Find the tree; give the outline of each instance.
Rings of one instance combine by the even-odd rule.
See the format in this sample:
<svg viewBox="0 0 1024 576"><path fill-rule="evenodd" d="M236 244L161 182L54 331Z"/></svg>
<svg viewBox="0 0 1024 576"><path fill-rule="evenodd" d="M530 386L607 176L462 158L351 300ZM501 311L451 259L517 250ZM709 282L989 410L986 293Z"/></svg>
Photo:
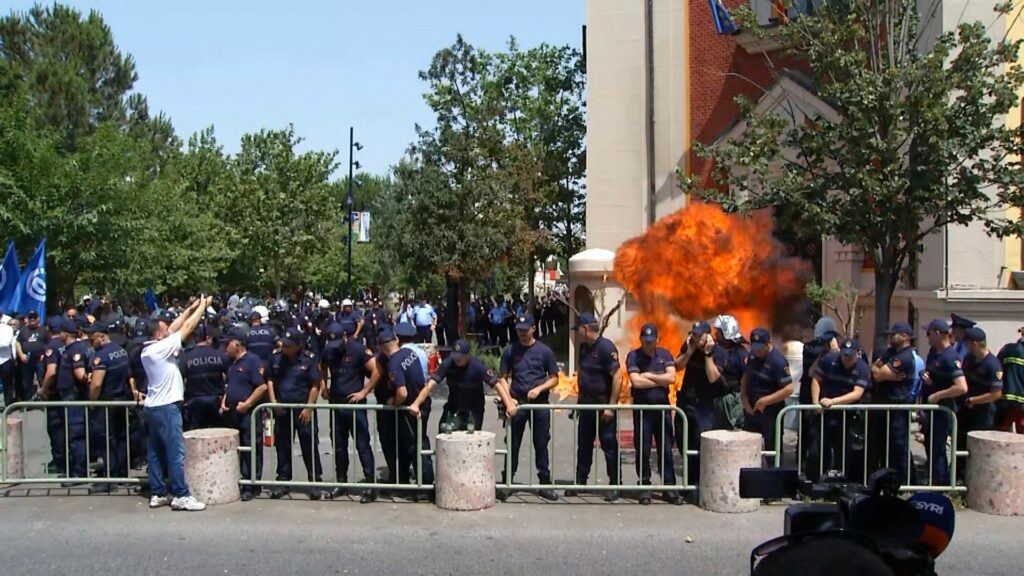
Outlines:
<svg viewBox="0 0 1024 576"><path fill-rule="evenodd" d="M822 5L819 15L800 18L774 31L809 70L819 97L836 109L839 119L816 117L797 123L795 113L758 115L750 102L740 101L746 131L741 137L701 151L718 166L717 184L729 188L730 196L712 188L699 191L706 198L723 203L727 209L747 211L769 206L785 207L795 225L850 246L862 247L875 261L875 327L888 326L891 298L908 265L913 265L926 237L946 226L982 222L989 233L1001 236L1021 234L1021 223L1006 217L1005 206L1022 206L1024 174L1021 170L1022 131L1004 126L1005 114L1016 105L1024 76L1018 63L1021 41L1005 39L993 42L982 23L964 23L932 40L913 0L853 0ZM998 6L1000 16L1009 17L1010 3ZM929 13L924 22L932 23L935 13Z"/></svg>

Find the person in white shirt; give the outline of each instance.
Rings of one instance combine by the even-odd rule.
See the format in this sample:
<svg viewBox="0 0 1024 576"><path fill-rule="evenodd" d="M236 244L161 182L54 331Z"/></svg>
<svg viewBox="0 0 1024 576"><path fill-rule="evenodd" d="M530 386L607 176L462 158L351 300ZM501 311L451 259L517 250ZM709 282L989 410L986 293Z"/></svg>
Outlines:
<svg viewBox="0 0 1024 576"><path fill-rule="evenodd" d="M15 384L14 380L15 374L15 343L16 339L14 330L11 324L11 318L0 312L0 384L3 388L5 405L8 405L14 401Z"/></svg>
<svg viewBox="0 0 1024 576"><path fill-rule="evenodd" d="M145 343L141 353L141 362L146 374L148 386L144 407L144 414L149 430L148 469L151 492L150 509L170 504L172 510L201 511L207 506L193 497L185 480L184 465L184 444L181 405L184 393L184 382L177 362L182 353L182 341L189 339L213 298L200 297L175 319L166 309L157 313L149 326L151 340ZM164 480L165 472L170 481L170 497Z"/></svg>

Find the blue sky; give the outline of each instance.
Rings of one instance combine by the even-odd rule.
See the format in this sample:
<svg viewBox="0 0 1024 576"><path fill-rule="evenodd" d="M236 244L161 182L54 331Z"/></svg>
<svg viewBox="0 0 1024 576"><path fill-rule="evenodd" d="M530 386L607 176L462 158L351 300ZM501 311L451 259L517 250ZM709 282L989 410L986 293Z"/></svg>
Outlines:
<svg viewBox="0 0 1024 576"><path fill-rule="evenodd" d="M397 162L414 136L414 124L431 125L433 116L422 100L424 86L416 74L428 66L432 55L462 33L470 43L490 50L500 50L510 35L515 35L524 48L541 43L581 45L581 28L585 21L585 0L376 0L352 1L178 0L158 3L147 0L62 0L83 11L96 8L105 18L121 50L134 56L139 77L136 88L147 96L152 110L168 113L182 139L212 123L218 138L228 152L236 151L241 134L294 124L297 134L305 138L304 148L337 149L347 154L348 126L355 125L356 139L366 147L356 155L367 171L381 173ZM34 3L28 0L16 0L2 12L26 10Z"/></svg>

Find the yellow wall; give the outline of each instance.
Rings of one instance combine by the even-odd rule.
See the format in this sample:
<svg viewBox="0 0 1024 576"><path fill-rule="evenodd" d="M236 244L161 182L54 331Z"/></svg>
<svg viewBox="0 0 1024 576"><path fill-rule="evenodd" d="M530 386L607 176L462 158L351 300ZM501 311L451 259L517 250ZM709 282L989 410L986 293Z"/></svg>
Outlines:
<svg viewBox="0 0 1024 576"><path fill-rule="evenodd" d="M1005 264L1008 270L1016 270L1021 269L1021 240L1017 238L1007 238L1004 244L1005 248ZM1021 10L1024 10L1024 3L1020 3L1016 10L1004 19L1007 26L1007 35L1009 40L1017 40L1024 39L1024 20L1018 16ZM1022 121L1022 110L1020 104L1021 100L1024 96L1024 87L1018 91L1018 105L1009 112L1007 119L1007 127L1016 128L1020 126ZM1009 219L1017 219L1021 217L1020 207L1009 207L1006 212ZM1024 55L1020 56L1024 61Z"/></svg>

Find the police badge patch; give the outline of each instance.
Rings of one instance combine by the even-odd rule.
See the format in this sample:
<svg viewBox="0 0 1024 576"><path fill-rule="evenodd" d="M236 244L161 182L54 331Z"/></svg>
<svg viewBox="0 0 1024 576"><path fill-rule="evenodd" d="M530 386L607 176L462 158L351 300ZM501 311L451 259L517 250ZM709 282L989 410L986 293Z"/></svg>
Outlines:
<svg viewBox="0 0 1024 576"><path fill-rule="evenodd" d="M81 354L76 353L73 357L72 359L76 362L81 360Z"/></svg>
<svg viewBox="0 0 1024 576"><path fill-rule="evenodd" d="M95 366L99 366L101 364L101 360L99 357L95 357L97 358L94 358L94 362L93 362Z"/></svg>

